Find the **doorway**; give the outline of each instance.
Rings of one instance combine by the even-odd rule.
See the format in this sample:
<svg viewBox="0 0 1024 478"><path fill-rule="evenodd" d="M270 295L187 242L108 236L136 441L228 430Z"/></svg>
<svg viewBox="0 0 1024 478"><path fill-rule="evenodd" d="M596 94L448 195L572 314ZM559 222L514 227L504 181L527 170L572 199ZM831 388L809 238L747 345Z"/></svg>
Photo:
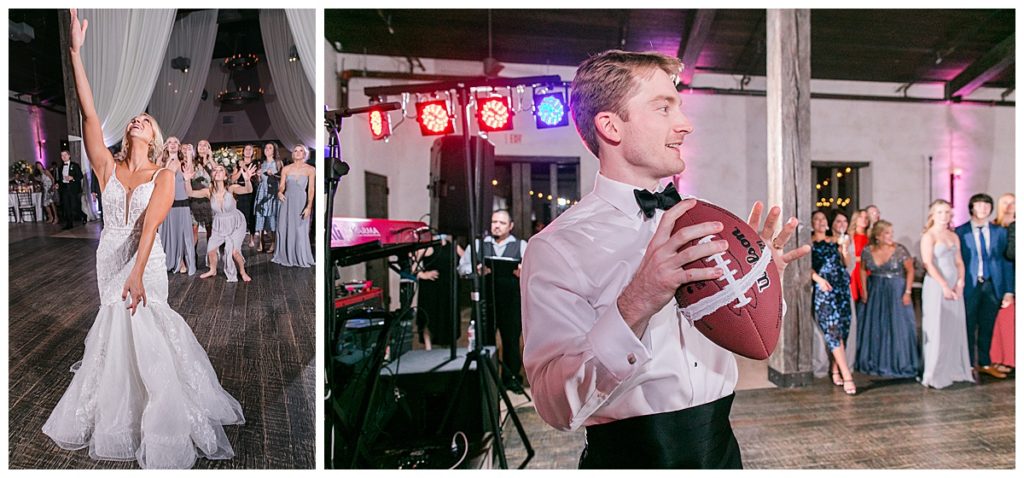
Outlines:
<svg viewBox="0 0 1024 478"><path fill-rule="evenodd" d="M514 233L519 239L528 239L580 200L580 157L542 156L496 156L495 161L495 177L491 180L494 191L494 209L508 209L515 224Z"/></svg>
<svg viewBox="0 0 1024 478"><path fill-rule="evenodd" d="M861 169L867 167L870 163L852 162L812 162L811 173L813 199L816 209L825 211L829 217L833 217L836 211L843 212L847 218L851 218L853 212L862 208L860 194Z"/></svg>

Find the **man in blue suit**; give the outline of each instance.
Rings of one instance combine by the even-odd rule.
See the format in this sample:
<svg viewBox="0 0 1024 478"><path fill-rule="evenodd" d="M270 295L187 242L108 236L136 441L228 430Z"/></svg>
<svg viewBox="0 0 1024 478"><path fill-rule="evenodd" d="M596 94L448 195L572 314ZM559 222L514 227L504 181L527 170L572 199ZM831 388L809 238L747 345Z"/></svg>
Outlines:
<svg viewBox="0 0 1024 478"><path fill-rule="evenodd" d="M969 202L970 220L955 229L961 243L961 252L966 268L964 295L965 301L968 344L972 364L976 364L976 370L996 378L1006 378L1006 374L992 366L989 355L995 319L1000 308L1009 306L1014 301L1013 290L1014 284L1013 267L1003 254L1007 247L1007 230L988 221L993 208L993 198L984 193L972 196Z"/></svg>

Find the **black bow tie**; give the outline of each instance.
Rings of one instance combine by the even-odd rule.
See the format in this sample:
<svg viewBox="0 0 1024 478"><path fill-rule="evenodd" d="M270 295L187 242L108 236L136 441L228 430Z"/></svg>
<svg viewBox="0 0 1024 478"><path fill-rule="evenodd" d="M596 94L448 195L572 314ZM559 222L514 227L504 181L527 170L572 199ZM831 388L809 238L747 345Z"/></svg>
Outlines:
<svg viewBox="0 0 1024 478"><path fill-rule="evenodd" d="M650 218L654 217L655 209L667 210L682 200L681 199L673 184L669 183L663 192L651 192L645 189L637 189L633 191L638 204L646 217Z"/></svg>

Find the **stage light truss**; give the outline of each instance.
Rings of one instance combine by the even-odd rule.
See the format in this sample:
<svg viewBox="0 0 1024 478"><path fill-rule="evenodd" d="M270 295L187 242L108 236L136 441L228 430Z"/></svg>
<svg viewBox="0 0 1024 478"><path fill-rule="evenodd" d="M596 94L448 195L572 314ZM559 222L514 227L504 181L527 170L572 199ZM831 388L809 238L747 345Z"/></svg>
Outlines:
<svg viewBox="0 0 1024 478"><path fill-rule="evenodd" d="M476 131L483 136L489 133L511 131L515 128L514 117L516 113L526 111L534 115L537 130L569 126L568 84L555 75L518 78L495 78L476 80L452 80L434 83L396 86L370 87L365 90L372 103L386 100L388 96L401 96L403 119L411 96L415 95L415 120L419 124L421 135L428 136L454 134L459 111L466 115L461 124L472 135L472 118L476 117ZM394 125L386 112L371 110L368 118L371 136L376 140L388 139L392 134ZM527 102L530 94L532 89L533 104Z"/></svg>

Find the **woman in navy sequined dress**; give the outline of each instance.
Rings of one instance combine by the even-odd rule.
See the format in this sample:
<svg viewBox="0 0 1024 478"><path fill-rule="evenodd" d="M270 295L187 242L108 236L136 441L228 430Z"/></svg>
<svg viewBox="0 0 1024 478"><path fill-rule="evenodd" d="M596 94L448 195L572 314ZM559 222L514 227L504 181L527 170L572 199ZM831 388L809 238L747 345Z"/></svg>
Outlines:
<svg viewBox="0 0 1024 478"><path fill-rule="evenodd" d="M814 271L812 277L814 282L813 301L816 319L824 335L827 347L833 359L832 370L833 383L838 386L842 386L847 394L855 394L856 390L851 371L846 359L845 344L850 330L851 318L851 295L848 276L848 269L853 263L846 243L841 244L827 234L829 221L823 211L816 211L812 216L812 266Z"/></svg>
<svg viewBox="0 0 1024 478"><path fill-rule="evenodd" d="M917 344L915 313L912 306L911 295L914 273L913 258L904 246L893 241L892 224L880 219L871 230L870 243L862 252L862 265L871 275L863 279L865 293L861 298L865 303L863 315L858 314L858 351L855 369L863 373L892 378L912 378L917 376L921 368L921 361Z"/></svg>

